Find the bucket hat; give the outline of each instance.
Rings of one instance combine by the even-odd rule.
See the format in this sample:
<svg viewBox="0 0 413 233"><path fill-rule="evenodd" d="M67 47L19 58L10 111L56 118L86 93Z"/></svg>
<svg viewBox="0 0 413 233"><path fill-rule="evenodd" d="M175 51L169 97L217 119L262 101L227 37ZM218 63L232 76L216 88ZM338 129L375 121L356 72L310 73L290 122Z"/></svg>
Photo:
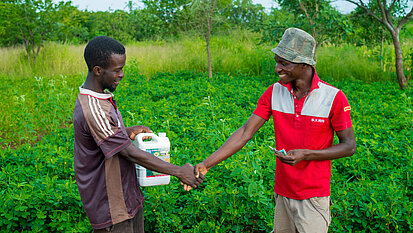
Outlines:
<svg viewBox="0 0 413 233"><path fill-rule="evenodd" d="M282 38L277 47L271 50L273 52L280 57L294 63L304 63L312 66L316 64L313 58L314 57L316 41L310 34L300 29L296 28L287 28L282 37Z"/></svg>

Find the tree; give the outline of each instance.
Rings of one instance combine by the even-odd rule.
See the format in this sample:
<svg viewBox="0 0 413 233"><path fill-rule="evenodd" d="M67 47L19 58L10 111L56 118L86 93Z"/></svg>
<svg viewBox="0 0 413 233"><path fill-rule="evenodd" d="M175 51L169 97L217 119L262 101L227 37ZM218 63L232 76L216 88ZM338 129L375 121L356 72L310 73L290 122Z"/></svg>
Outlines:
<svg viewBox="0 0 413 233"><path fill-rule="evenodd" d="M260 25L255 25L255 31L261 32L262 36L261 41L264 42L270 42L272 43L280 40L284 32L288 28L293 27L300 28L302 25L302 23L298 21L296 17L288 12L284 10L276 9L273 8L271 12L267 15L264 15L263 19Z"/></svg>
<svg viewBox="0 0 413 233"><path fill-rule="evenodd" d="M241 28L247 27L251 28L261 23L265 14L265 9L262 5L253 3L252 0L233 0L231 4L227 7L222 10L219 14L223 15L233 26L237 26Z"/></svg>
<svg viewBox="0 0 413 233"><path fill-rule="evenodd" d="M129 11L130 21L130 27L131 27L129 31L135 40L140 41L146 39L156 40L164 34L158 32L162 29L159 25L159 20L152 14L151 14L149 10L145 8L141 9L139 7L135 8L133 2L129 0L127 7Z"/></svg>
<svg viewBox="0 0 413 233"><path fill-rule="evenodd" d="M152 20L150 24L155 24L159 30L157 31L163 35L161 36L170 35L175 35L189 30L190 19L187 17L189 14L189 10L192 0L142 0L145 7L144 9L150 16Z"/></svg>
<svg viewBox="0 0 413 233"><path fill-rule="evenodd" d="M191 21L191 26L193 30L194 30L204 37L206 44L208 60L208 70L209 78L212 79L212 62L210 44L211 34L213 29L216 24L222 20L222 15L218 14L220 12L231 4L231 0L193 0L191 6L188 17Z"/></svg>
<svg viewBox="0 0 413 233"><path fill-rule="evenodd" d="M347 41L360 45L364 45L370 48L374 48L378 45L380 45L380 52L379 56L381 69L384 70L384 66L383 62L384 58L384 42L391 39L390 34L388 34L386 28L380 23L365 13L363 9L357 7L349 16L353 24L354 28L353 32L349 33L347 37L351 38Z"/></svg>
<svg viewBox="0 0 413 233"><path fill-rule="evenodd" d="M210 43L211 33L213 26L213 18L217 10L216 8L217 4L217 0L194 0L192 7L192 12L195 17L193 18L198 18L199 20L195 22L194 28L197 29L204 38L206 43L207 52L208 60L208 70L209 78L212 79L212 63L210 47Z"/></svg>
<svg viewBox="0 0 413 233"><path fill-rule="evenodd" d="M407 14L407 0L382 0L370 1L366 3L361 0L358 1L354 0L346 0L346 1L354 4L358 7L362 9L369 15L382 24L390 32L395 50L396 62L395 60L396 72L397 78L401 89L405 89L408 85L407 80L404 73L403 64L403 54L401 45L399 37L400 32L404 24L413 17L413 7Z"/></svg>
<svg viewBox="0 0 413 233"><path fill-rule="evenodd" d="M113 12L104 11L106 12L99 11L97 12L88 12L89 16L86 22L86 26L89 30L89 35L90 33L91 38L98 36L102 36L103 35L111 37L116 39L123 43L126 43L132 40L132 31L133 25L130 18L130 14L122 10L116 10Z"/></svg>
<svg viewBox="0 0 413 233"><path fill-rule="evenodd" d="M296 19L301 19L304 24L302 24L303 29L309 32L315 39L317 43L316 44L315 56L314 59L317 60L317 50L318 46L330 40L339 38L349 30L350 24L347 23L347 20L343 15L330 5L331 0L277 0L281 7L286 10L294 14Z"/></svg>
<svg viewBox="0 0 413 233"><path fill-rule="evenodd" d="M89 29L86 27L89 15L89 12L85 11L81 11L75 6L71 5L70 0L60 7L54 14L59 14L55 18L57 19L55 28L49 40L57 41L65 43L66 42L70 42L78 44L85 43L91 39L91 35L89 33Z"/></svg>
<svg viewBox="0 0 413 233"><path fill-rule="evenodd" d="M36 59L45 40L49 38L55 27L58 15L54 13L65 3L54 4L52 0L3 0L0 4L0 21L1 27L7 30L0 30L1 36L4 34L8 34L7 36L14 38L14 42L22 42L25 48L29 63L35 66Z"/></svg>

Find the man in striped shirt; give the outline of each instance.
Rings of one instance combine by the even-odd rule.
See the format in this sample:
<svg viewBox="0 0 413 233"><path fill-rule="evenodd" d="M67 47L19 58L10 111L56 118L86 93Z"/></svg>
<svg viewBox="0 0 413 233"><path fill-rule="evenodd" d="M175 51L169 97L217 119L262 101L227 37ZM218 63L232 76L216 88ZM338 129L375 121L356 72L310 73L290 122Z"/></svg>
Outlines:
<svg viewBox="0 0 413 233"><path fill-rule="evenodd" d="M125 127L122 118L112 94L124 76L123 69L126 59L124 46L110 37L101 36L95 38L89 42L84 51L84 57L88 67L88 75L83 85L79 88L80 92L75 105L73 121L75 139L74 144L74 167L76 181L84 208L91 224L95 232L144 232L143 215L143 206L144 198L138 183L135 164L143 166L151 170L175 176L179 178L181 182L195 188L202 182L203 178L194 178L194 167L188 163L181 167L166 162L154 156L135 147L131 142L138 133L145 132L152 132L147 126L141 126Z"/></svg>

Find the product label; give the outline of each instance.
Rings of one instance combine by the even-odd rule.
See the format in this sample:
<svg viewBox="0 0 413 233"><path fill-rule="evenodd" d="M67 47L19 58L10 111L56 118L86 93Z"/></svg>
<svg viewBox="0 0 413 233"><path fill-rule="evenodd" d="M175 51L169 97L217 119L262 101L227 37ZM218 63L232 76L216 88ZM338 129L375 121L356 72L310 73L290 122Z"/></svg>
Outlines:
<svg viewBox="0 0 413 233"><path fill-rule="evenodd" d="M169 151L161 148L156 148L158 149L146 149L147 152L152 154L157 157L169 163L170 161L170 156ZM151 177L166 176L166 174L161 173L149 170L150 169L146 169L146 175L147 177Z"/></svg>

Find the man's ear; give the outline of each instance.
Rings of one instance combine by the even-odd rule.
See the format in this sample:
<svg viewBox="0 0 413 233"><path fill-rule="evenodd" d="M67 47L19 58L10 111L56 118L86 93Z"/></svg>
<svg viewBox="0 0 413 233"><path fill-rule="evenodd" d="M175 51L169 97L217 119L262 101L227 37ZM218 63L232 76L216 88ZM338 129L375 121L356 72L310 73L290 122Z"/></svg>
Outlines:
<svg viewBox="0 0 413 233"><path fill-rule="evenodd" d="M103 70L102 67L98 66L94 66L92 72L93 70L94 75L96 76L100 76L103 74Z"/></svg>

